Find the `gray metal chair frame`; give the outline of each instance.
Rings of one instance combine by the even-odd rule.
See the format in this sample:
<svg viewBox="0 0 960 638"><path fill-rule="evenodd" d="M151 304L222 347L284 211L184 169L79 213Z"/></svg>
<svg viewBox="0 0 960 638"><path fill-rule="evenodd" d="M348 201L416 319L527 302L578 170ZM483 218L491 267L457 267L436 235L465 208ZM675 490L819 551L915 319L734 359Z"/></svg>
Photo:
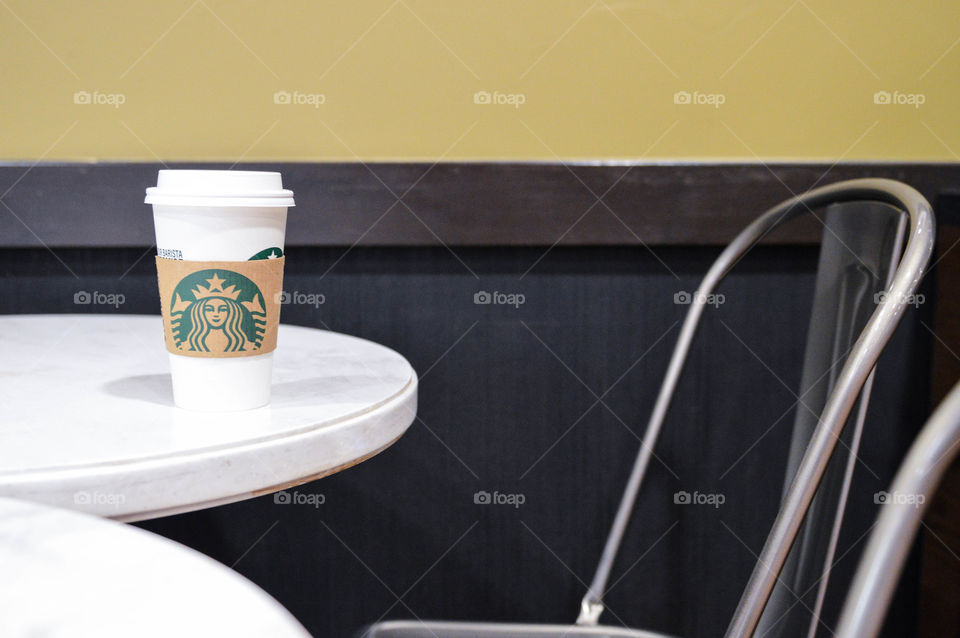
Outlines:
<svg viewBox="0 0 960 638"><path fill-rule="evenodd" d="M797 394L801 401L795 413L782 494L784 498L815 430L843 363L885 290L889 287L902 251L907 221L900 211L886 204L858 202L833 205L827 208L823 218L824 230L809 326L801 382ZM873 382L873 374L866 381L820 484L756 629L757 634L766 638L813 638L824 621L822 613L863 433Z"/></svg>
<svg viewBox="0 0 960 638"><path fill-rule="evenodd" d="M594 577L581 604L580 614L576 626L520 625L485 623L418 621L392 621L368 627L364 634L370 638L381 636L434 636L438 638L484 638L503 635L524 636L586 636L603 635L648 638L662 636L653 632L596 625L604 608L602 599L609 576L697 328L709 296L742 256L779 225L815 208L839 203L868 201L887 204L906 214L909 224L907 246L887 290L886 301L878 305L851 350L836 381L783 500L779 513L727 632L728 638L752 636L816 492L838 439L882 351L894 331L920 281L933 250L935 226L932 209L920 193L905 184L891 180L871 178L847 181L814 189L776 205L754 221L731 242L707 272L688 311Z"/></svg>
<svg viewBox="0 0 960 638"><path fill-rule="evenodd" d="M908 240L899 266L888 289L886 302L879 304L847 358L801 461L726 634L727 638L747 638L753 634L819 485L844 426L866 380L872 373L877 360L916 291L933 251L935 235L935 223L931 206L918 192L906 185L892 180L864 179L840 183L810 192L805 196L817 195L805 204L813 207L842 193L844 200L857 199L873 200L893 205L905 211L909 218ZM795 211L798 205L788 202L780 207ZM775 209L757 221L762 223Z"/></svg>
<svg viewBox="0 0 960 638"><path fill-rule="evenodd" d="M874 638L878 635L905 562L922 519L944 474L960 450L960 384L957 384L934 412L911 447L890 488L891 501L882 506L877 522L862 556L840 618L836 638Z"/></svg>

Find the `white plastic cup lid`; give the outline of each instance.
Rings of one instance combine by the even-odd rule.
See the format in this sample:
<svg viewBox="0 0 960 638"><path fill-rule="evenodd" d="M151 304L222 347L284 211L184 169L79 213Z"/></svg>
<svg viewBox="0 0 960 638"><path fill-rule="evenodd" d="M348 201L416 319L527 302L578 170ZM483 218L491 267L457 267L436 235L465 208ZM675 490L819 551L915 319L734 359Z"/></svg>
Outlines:
<svg viewBox="0 0 960 638"><path fill-rule="evenodd" d="M145 204L196 206L283 207L294 207L293 191L283 188L281 174L276 172L212 170L159 170L157 185L146 189Z"/></svg>

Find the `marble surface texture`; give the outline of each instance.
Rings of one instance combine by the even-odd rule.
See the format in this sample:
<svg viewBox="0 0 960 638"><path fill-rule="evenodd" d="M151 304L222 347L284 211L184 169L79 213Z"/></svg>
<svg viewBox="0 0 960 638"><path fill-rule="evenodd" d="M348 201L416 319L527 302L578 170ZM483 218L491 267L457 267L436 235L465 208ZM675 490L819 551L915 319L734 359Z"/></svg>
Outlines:
<svg viewBox="0 0 960 638"><path fill-rule="evenodd" d="M208 507L274 491L343 469L383 450L403 434L415 418L417 403L417 375L408 362L393 350L362 339L321 330L281 325L276 352L271 405L253 410L212 414L186 411L173 406L171 384L159 317L122 315L20 315L0 318L0 496L49 504L122 520L137 520Z"/></svg>
<svg viewBox="0 0 960 638"><path fill-rule="evenodd" d="M0 636L7 638L43 637L47 638L194 637L229 636L233 638L310 638L305 629L275 600L251 582L225 566L182 545L140 529L88 515L0 497Z"/></svg>

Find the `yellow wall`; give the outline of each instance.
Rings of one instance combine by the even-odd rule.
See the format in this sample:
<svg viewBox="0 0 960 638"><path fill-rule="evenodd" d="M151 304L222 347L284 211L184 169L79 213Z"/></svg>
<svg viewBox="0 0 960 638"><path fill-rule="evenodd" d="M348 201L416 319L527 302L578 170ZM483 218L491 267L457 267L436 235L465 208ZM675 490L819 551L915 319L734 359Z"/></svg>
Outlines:
<svg viewBox="0 0 960 638"><path fill-rule="evenodd" d="M337 2L234 0L69 1L1 0L0 5L0 159L15 160L411 160L531 160L622 159L959 160L960 3L953 1L736 0L727 2L598 0L361 0ZM275 104L275 91L324 95L322 106ZM677 91L724 95L721 106L674 104ZM522 106L473 103L477 91L524 95ZM885 90L906 100L921 94L923 105L874 104L874 92ZM85 90L103 101L122 93L123 105L74 104L74 93Z"/></svg>

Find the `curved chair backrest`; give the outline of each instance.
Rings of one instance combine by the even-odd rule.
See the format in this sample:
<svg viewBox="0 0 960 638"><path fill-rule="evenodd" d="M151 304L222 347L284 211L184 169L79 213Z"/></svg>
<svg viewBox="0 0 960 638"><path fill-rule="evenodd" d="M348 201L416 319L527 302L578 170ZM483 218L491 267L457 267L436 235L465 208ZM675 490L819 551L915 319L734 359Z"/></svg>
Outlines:
<svg viewBox="0 0 960 638"><path fill-rule="evenodd" d="M833 185L852 199L865 199L890 204L905 212L909 220L908 240L901 260L886 292L884 301L878 304L865 328L849 353L806 448L726 634L727 638L749 638L754 632L817 490L861 390L873 372L876 362L916 291L933 251L935 235L935 223L931 207L921 194L907 185L891 180L863 179ZM819 196L829 197L830 186L799 196L803 198L818 192Z"/></svg>
<svg viewBox="0 0 960 638"><path fill-rule="evenodd" d="M779 225L815 208L839 203L868 202L887 204L906 214L909 222L908 240L903 256L888 287L884 302L878 305L847 356L812 430L803 436L807 443L794 461L796 468L776 520L729 628L727 636L747 637L753 634L817 490L835 445L879 356L894 330L922 276L933 250L934 222L931 207L918 192L903 183L884 179L859 179L817 188L788 200L764 213L733 240L711 267L701 284L685 319L630 476L594 578L583 600L578 624L595 625L603 609L602 596L644 476L707 299L718 284L746 252Z"/></svg>
<svg viewBox="0 0 960 638"><path fill-rule="evenodd" d="M960 450L960 384L957 384L929 419L909 451L894 480L886 503L882 505L880 515L862 556L840 618L836 638L875 638L881 629L886 612L921 520L945 472Z"/></svg>
<svg viewBox="0 0 960 638"><path fill-rule="evenodd" d="M899 182L882 179L858 179L814 189L774 207L750 224L721 254L706 275L688 311L593 581L582 603L580 616L575 626L431 621L386 621L362 629L360 635L369 638L493 638L506 635L551 638L582 636L622 636L626 638L662 638L660 634L633 629L595 626L603 610L602 595L705 304L715 287L748 250L781 223L819 207L843 204L828 211L826 251L821 255L842 272L834 281L819 280L811 327L818 335L818 313L826 312L831 323L842 314L849 329L843 337L823 344L822 353L807 356L812 370L834 355L845 350L859 332L840 371L821 388L816 377L804 375L804 386L824 396L817 402L824 407L818 420L804 421L792 444L791 468L795 468L779 514L727 635L748 637L755 629L808 508L816 495L826 509L842 508L846 493L843 479L849 471L841 459L839 490L815 494L835 444L883 348L893 332L921 278L933 248L934 222L930 206L918 192ZM904 227L880 204L893 207L901 219L904 212L909 222L908 242L886 292L886 300L874 308L863 299L885 279L891 264L896 263ZM825 544L819 531L804 543L807 556L819 556L825 547L832 552L832 541ZM868 212L886 219L858 238L858 224ZM841 256L840 246L846 250L861 243L854 251L864 269L849 265L849 256ZM873 310L865 329L860 333L859 324ZM824 338L813 335L819 344ZM850 204L870 202L870 206Z"/></svg>
<svg viewBox="0 0 960 638"><path fill-rule="evenodd" d="M907 219L896 208L871 201L832 205L825 211L823 236L801 380L798 395L802 400L796 411L784 483L784 497L797 470L848 353L869 319L879 297L889 284L900 258ZM758 625L757 633L767 638L813 638L818 628L857 456L873 379L872 374L864 384L859 400L844 428L840 446L835 450L808 513Z"/></svg>

